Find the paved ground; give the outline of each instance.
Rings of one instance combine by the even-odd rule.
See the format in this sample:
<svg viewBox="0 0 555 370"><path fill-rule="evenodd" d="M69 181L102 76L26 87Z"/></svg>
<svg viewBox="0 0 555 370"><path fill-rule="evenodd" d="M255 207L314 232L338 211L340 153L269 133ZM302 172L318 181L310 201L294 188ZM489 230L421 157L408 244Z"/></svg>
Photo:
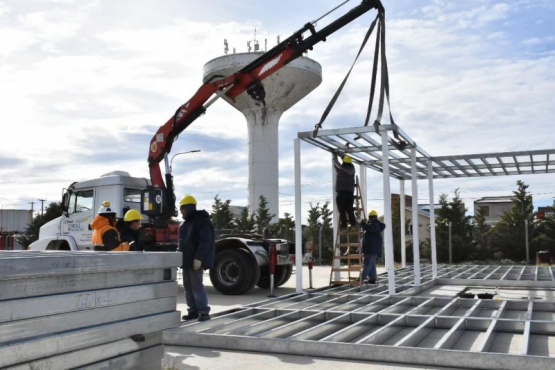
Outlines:
<svg viewBox="0 0 555 370"><path fill-rule="evenodd" d="M189 347L166 346L162 369L170 370L195 369L225 369L257 370L261 368L268 369L302 369L312 368L322 370L332 369L336 370L340 367L347 367L351 370L366 369L374 370L413 369L444 369L436 367L408 366L397 364L389 364L374 362L361 362L299 356L254 353ZM270 292L256 287L247 294L239 296L228 296L220 294L211 285L209 277L205 273L205 284L211 309L211 313L215 314L248 304L267 300ZM329 286L330 266L318 266L313 269L313 288L321 288ZM296 274L294 273L289 281L283 286L275 290L274 294L280 296L295 293L296 289ZM187 307L185 302L183 288L180 281L177 309L186 315ZM308 268L304 265L303 276L303 288L310 292ZM378 273L384 272L384 268L378 268Z"/></svg>
<svg viewBox="0 0 555 370"><path fill-rule="evenodd" d="M204 277L204 282L208 296L209 304L211 307L211 313L220 313L234 308L268 299L270 291L256 287L248 293L238 296L224 295L215 290L212 286L208 273L206 271ZM332 267L326 266L318 266L313 269L313 288L321 288L329 286L330 271ZM281 296L291 294L296 292L296 273L294 272L289 281L282 286L274 290L274 295ZM183 288L180 273L178 272L179 289L178 304L177 309L183 312L183 314L187 314L187 307L185 301ZM304 265L303 276L303 287L306 291L310 291L309 286L309 279L308 268ZM382 269L378 269L378 273L386 271Z"/></svg>

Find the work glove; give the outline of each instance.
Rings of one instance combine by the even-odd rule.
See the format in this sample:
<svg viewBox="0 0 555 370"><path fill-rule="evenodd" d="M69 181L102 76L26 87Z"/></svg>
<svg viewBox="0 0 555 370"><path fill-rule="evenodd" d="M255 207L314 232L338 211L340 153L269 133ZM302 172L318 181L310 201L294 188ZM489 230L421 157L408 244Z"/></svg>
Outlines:
<svg viewBox="0 0 555 370"><path fill-rule="evenodd" d="M119 246L112 250L112 252L125 252L130 250L130 248L129 243L125 242L122 242Z"/></svg>
<svg viewBox="0 0 555 370"><path fill-rule="evenodd" d="M196 270L200 269L201 267L202 262L200 260L194 259L193 265L193 269Z"/></svg>

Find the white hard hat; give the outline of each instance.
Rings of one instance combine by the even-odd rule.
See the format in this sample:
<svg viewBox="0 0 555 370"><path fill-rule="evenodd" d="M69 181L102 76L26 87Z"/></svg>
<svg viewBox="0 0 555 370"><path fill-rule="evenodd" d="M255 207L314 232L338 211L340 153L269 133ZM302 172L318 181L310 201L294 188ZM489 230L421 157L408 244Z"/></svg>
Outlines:
<svg viewBox="0 0 555 370"><path fill-rule="evenodd" d="M104 201L99 209L98 215L116 215L117 212L113 210L112 209L110 206L110 202L108 201Z"/></svg>

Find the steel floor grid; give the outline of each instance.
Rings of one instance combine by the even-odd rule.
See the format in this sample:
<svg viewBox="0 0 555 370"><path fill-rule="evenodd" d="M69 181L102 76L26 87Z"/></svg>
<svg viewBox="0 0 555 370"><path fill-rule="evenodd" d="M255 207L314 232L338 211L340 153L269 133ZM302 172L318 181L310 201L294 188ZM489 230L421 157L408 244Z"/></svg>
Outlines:
<svg viewBox="0 0 555 370"><path fill-rule="evenodd" d="M433 279L431 266L425 265L421 267L421 285L415 288L413 270L409 268L396 271L396 296L388 295L386 274L381 274L379 285L339 286L322 290L273 298L218 315L208 322L187 324L164 332L165 345L181 345L222 349L255 351L423 365L463 367L478 369L555 369L555 306L553 272L552 266L439 266L437 278ZM518 291L514 297L507 293ZM525 297L513 298L526 293ZM462 298L468 294L473 298Z"/></svg>

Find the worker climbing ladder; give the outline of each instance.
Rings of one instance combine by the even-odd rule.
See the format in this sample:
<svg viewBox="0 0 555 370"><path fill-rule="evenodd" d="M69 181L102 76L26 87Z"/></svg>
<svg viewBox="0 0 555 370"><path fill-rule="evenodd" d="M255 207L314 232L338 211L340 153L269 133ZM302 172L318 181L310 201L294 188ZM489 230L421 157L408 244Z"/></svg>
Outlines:
<svg viewBox="0 0 555 370"><path fill-rule="evenodd" d="M345 230L339 229L334 247L333 255L332 268L330 274L330 286L343 285L349 284L354 285L362 285L362 276L363 258L361 242L362 234L359 226L355 227L350 227ZM357 175L355 182L355 190L353 202L353 206L357 223L360 223L361 218L365 216L358 177Z"/></svg>

